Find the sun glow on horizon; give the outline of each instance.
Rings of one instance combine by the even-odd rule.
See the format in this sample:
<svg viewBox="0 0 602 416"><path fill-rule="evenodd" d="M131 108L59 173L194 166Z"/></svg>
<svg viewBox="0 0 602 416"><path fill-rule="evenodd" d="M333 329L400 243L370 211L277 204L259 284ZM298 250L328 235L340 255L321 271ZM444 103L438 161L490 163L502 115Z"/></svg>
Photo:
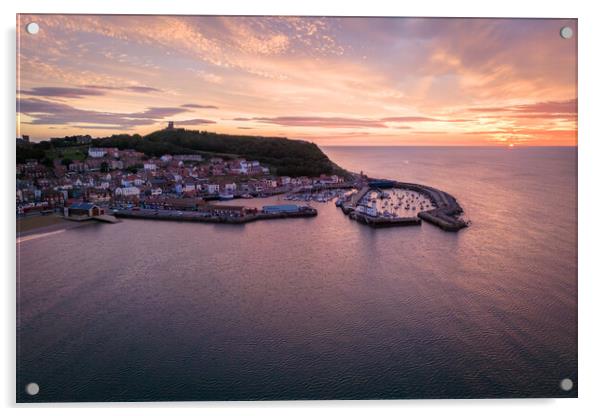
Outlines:
<svg viewBox="0 0 602 416"><path fill-rule="evenodd" d="M18 48L17 135L29 135L35 140L81 134L97 136L125 133L146 134L165 127L169 120L181 127L222 133L285 137L310 141L325 146L371 145L444 146L573 146L577 144L576 20L538 19L321 18L303 17L148 16L72 15L19 15ZM575 37L563 40L557 33L561 26L572 26ZM36 20L41 30L34 36L25 33L25 23Z"/></svg>

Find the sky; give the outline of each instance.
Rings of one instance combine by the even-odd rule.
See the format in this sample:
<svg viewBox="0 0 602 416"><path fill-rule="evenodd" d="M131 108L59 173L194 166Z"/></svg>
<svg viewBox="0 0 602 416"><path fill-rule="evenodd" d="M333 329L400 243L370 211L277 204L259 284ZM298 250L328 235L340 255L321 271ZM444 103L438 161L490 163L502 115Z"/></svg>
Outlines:
<svg viewBox="0 0 602 416"><path fill-rule="evenodd" d="M312 141L319 145L574 146L577 142L577 20L535 19L375 18L58 15L19 15L17 25L17 135L29 135L33 141L69 135L89 134L97 138L122 133L146 134L165 127L171 119L177 127L235 134L287 137ZM572 28L575 36L565 40L558 34L564 25ZM27 34L24 27L34 21L41 27L36 35Z"/></svg>

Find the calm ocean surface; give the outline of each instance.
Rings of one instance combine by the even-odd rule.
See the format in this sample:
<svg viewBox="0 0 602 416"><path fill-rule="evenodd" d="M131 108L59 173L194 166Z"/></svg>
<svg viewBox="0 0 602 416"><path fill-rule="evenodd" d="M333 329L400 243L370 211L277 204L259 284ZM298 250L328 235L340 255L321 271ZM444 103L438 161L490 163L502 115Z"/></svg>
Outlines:
<svg viewBox="0 0 602 416"><path fill-rule="evenodd" d="M327 148L323 150L340 166L374 176L428 184L453 194L464 208L473 226L458 233L447 233L426 223L419 227L373 229L350 220L331 204L316 204L320 214L314 218L258 222L242 226L126 220L118 225L95 224L19 243L17 395L20 401L70 401L443 398L577 396L577 287L576 148L489 149L481 148ZM32 399L23 394L28 381L40 384L40 394ZM558 388L560 380L567 377L575 380L575 389L567 393ZM248 204L266 205L271 200L244 200Z"/></svg>

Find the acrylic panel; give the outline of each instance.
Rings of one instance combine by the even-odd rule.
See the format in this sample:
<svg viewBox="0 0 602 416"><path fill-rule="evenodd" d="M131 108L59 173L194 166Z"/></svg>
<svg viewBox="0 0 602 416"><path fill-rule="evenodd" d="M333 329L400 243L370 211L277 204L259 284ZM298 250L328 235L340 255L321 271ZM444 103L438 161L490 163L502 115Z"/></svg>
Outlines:
<svg viewBox="0 0 602 416"><path fill-rule="evenodd" d="M16 245L17 249L17 402L395 399L577 397L577 19L558 19L113 15L17 15Z"/></svg>

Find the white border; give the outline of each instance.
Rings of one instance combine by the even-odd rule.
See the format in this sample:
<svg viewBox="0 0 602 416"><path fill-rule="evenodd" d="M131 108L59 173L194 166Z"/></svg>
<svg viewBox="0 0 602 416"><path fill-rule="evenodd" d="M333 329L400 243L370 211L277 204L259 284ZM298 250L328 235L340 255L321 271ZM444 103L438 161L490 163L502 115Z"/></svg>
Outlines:
<svg viewBox="0 0 602 416"><path fill-rule="evenodd" d="M411 2L361 1L328 2L323 0L307 0L292 2L273 0L225 0L195 3L184 0L90 0L82 1L54 0L21 0L17 2L2 2L1 18L3 34L2 97L0 101L5 136L2 140L2 189L6 197L0 206L2 222L2 264L6 265L2 280L4 289L0 366L2 373L0 380L1 404L12 412L19 408L27 414L41 409L46 414L80 413L82 409L91 414L104 414L108 410L113 414L164 414L167 407L178 413L195 414L199 412L238 414L242 412L254 414L306 413L327 414L338 411L353 415L374 412L395 414L419 411L424 414L469 415L474 414L503 415L524 413L553 415L590 414L600 407L600 356L602 349L599 320L602 291L602 276L598 259L602 245L602 217L599 212L602 202L599 181L602 177L599 129L602 63L599 51L602 38L602 14L594 1L556 1L528 2L524 0L507 0L492 2L461 0L415 1ZM547 400L481 400L318 402L160 403L140 404L80 404L29 406L15 405L14 347L15 325L15 239L14 200L15 170L14 161L15 141L15 17L17 13L224 14L344 15L476 17L560 17L579 18L579 326L579 399Z"/></svg>

